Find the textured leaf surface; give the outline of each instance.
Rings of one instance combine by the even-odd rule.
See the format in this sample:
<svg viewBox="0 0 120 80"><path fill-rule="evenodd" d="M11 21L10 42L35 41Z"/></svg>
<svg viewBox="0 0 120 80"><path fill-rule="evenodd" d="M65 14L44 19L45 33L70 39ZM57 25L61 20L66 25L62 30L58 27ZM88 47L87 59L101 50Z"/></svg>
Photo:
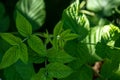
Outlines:
<svg viewBox="0 0 120 80"><path fill-rule="evenodd" d="M53 31L54 36L56 36L60 34L62 30L63 25L62 21L59 21L56 25Z"/></svg>
<svg viewBox="0 0 120 80"><path fill-rule="evenodd" d="M48 55L47 53L48 59L49 62L53 62L66 63L70 62L74 60L74 58L68 54L63 50L57 50L53 48L52 48L48 50Z"/></svg>
<svg viewBox="0 0 120 80"><path fill-rule="evenodd" d="M66 78L60 80L94 80L92 78L93 74L92 69L84 65L85 66L83 66L79 69Z"/></svg>
<svg viewBox="0 0 120 80"><path fill-rule="evenodd" d="M46 50L44 45L41 39L38 37L34 35L30 36L30 38L28 40L28 44L31 48L32 49L37 53L40 55L45 56L46 54Z"/></svg>
<svg viewBox="0 0 120 80"><path fill-rule="evenodd" d="M17 11L18 9L31 24L32 24L33 30L36 30L42 26L44 22L46 13L45 12L45 7L44 0L20 0L17 4Z"/></svg>
<svg viewBox="0 0 120 80"><path fill-rule="evenodd" d="M47 69L48 73L51 77L58 78L64 78L68 76L72 73L72 69L67 66L60 63L51 63L47 65Z"/></svg>
<svg viewBox="0 0 120 80"><path fill-rule="evenodd" d="M5 68L10 66L16 62L17 62L17 61L19 58L19 56L17 52L18 52L18 47L16 46L12 46L14 47L9 48L4 55L2 59L2 61L0 65L0 69Z"/></svg>
<svg viewBox="0 0 120 80"><path fill-rule="evenodd" d="M4 71L4 75L6 79L7 80L30 80L33 74L34 76L35 72L32 64L30 63L25 64L19 61L17 63L13 65L8 68L7 67Z"/></svg>
<svg viewBox="0 0 120 80"><path fill-rule="evenodd" d="M10 44L13 45L17 45L21 43L23 41L18 37L17 37L10 33L1 33L0 36L6 41Z"/></svg>
<svg viewBox="0 0 120 80"><path fill-rule="evenodd" d="M81 14L79 12L79 1L77 1L73 3L66 9L65 9L62 16L63 28L67 29L71 29L71 31L77 34L79 34L79 36L81 40L86 37L87 33L88 35L89 27L89 22L86 16L87 15Z"/></svg>
<svg viewBox="0 0 120 80"><path fill-rule="evenodd" d="M18 53L21 60L25 63L29 62L28 61L28 52L26 44L22 43L19 45L19 52Z"/></svg>
<svg viewBox="0 0 120 80"><path fill-rule="evenodd" d="M32 77L31 80L53 80L53 79L47 76L46 75L47 72L46 71L44 68L41 68L39 72Z"/></svg>
<svg viewBox="0 0 120 80"><path fill-rule="evenodd" d="M16 24L18 31L22 36L27 37L31 35L32 33L32 27L30 23L21 13L17 11L16 20Z"/></svg>

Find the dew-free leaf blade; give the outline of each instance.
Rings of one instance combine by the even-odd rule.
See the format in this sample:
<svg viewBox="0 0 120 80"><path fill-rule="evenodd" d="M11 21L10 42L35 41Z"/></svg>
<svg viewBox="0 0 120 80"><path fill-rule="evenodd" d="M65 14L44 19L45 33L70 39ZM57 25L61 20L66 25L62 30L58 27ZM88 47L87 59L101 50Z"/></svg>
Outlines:
<svg viewBox="0 0 120 80"><path fill-rule="evenodd" d="M14 47L9 48L4 55L0 64L0 69L5 68L10 66L16 62L17 62L17 61L19 58L19 56L17 52L18 52L18 47L16 46L12 46Z"/></svg>
<svg viewBox="0 0 120 80"><path fill-rule="evenodd" d="M73 71L71 68L63 64L59 63L51 63L49 64L48 64L46 68L47 68L48 73L51 77L58 78L64 78L70 75Z"/></svg>
<svg viewBox="0 0 120 80"><path fill-rule="evenodd" d="M45 5L44 0L22 0L18 1L18 2L16 6L17 10L21 12L24 16L31 24L33 28L33 30L37 30L38 29L43 25L45 18L46 14L45 9Z"/></svg>
<svg viewBox="0 0 120 80"><path fill-rule="evenodd" d="M17 37L10 33L1 33L0 36L6 41L10 44L13 45L17 45L21 43L23 41L18 37Z"/></svg>
<svg viewBox="0 0 120 80"><path fill-rule="evenodd" d="M32 26L28 20L18 11L16 13L16 26L18 30L18 31L22 36L27 37L31 35L32 33Z"/></svg>
<svg viewBox="0 0 120 80"><path fill-rule="evenodd" d="M110 59L106 59L102 65L100 72L100 76L101 74L103 78L104 77L106 79L108 79L112 76L113 72L114 72L118 69L119 65L119 63L111 60Z"/></svg>
<svg viewBox="0 0 120 80"><path fill-rule="evenodd" d="M19 53L19 58L25 63L29 62L28 61L28 52L26 44L22 43L19 45L19 49L18 47L19 50L18 55Z"/></svg>
<svg viewBox="0 0 120 80"><path fill-rule="evenodd" d="M56 25L53 31L54 36L57 36L61 33L63 25L62 21L59 21Z"/></svg>
<svg viewBox="0 0 120 80"><path fill-rule="evenodd" d="M34 75L31 79L32 80L54 80L47 75L46 77L47 70L46 72L46 69L42 68L41 68L38 73Z"/></svg>
<svg viewBox="0 0 120 80"><path fill-rule="evenodd" d="M86 37L87 33L88 35L89 27L89 22L86 16L87 15L81 14L79 12L79 5L80 5L79 1L75 1L75 2L71 4L68 8L63 11L62 20L63 24L63 28L65 29L69 29L74 33L79 34L79 36L80 40L81 40Z"/></svg>
<svg viewBox="0 0 120 80"><path fill-rule="evenodd" d="M68 63L74 60L75 58L68 54L63 50L59 50L52 48L48 50L48 55L47 53L48 59L48 61L51 62L55 62L64 63Z"/></svg>
<svg viewBox="0 0 120 80"><path fill-rule="evenodd" d="M28 44L31 48L32 50L33 48L33 52L34 51L40 55L43 56L47 55L46 54L46 49L41 39L38 37L34 35L31 35L27 42L28 42Z"/></svg>

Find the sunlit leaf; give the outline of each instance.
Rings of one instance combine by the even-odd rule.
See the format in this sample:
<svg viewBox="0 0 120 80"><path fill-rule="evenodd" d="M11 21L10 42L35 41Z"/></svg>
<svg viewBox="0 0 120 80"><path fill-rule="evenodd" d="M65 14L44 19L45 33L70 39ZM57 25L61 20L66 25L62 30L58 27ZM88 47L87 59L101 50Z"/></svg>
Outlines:
<svg viewBox="0 0 120 80"><path fill-rule="evenodd" d="M120 35L118 34L120 34L119 29L118 27L111 24L107 25L106 25L102 27L103 26L98 26L91 28L90 33L88 35L82 42L86 44L88 48L89 54L91 54L95 56L96 58L100 58L96 55L95 49L96 51L95 47L98 42L102 42L104 44L108 44L110 46L114 46L114 41L119 38ZM100 52L104 51L105 47L103 48L104 47L99 47L99 50ZM104 53L103 55L105 55Z"/></svg>
<svg viewBox="0 0 120 80"><path fill-rule="evenodd" d="M81 14L79 12L79 4L80 6L79 1L77 1L73 3L66 9L65 9L62 16L63 28L67 29L71 29L72 32L78 34L79 34L79 36L80 40L81 40L86 37L87 33L88 35L89 27L89 22L86 16L87 15Z"/></svg>
<svg viewBox="0 0 120 80"><path fill-rule="evenodd" d="M46 13L45 12L45 7L44 0L19 0L17 4L17 10L21 12L28 21L32 24L33 30L37 30L38 29L43 25L45 18Z"/></svg>
<svg viewBox="0 0 120 80"><path fill-rule="evenodd" d="M87 9L91 10L95 12L99 12L106 16L109 16L113 14L113 10L117 7L119 6L120 0L87 0Z"/></svg>

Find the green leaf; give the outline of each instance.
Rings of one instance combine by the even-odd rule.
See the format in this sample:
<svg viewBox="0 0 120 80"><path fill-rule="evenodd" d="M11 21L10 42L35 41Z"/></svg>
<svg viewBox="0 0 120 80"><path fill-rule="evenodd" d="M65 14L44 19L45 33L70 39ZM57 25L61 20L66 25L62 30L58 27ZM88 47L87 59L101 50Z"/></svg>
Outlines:
<svg viewBox="0 0 120 80"><path fill-rule="evenodd" d="M108 42L112 40L114 41L118 39L120 35L120 29L116 26L112 25L114 24L108 24L110 25L105 25L102 29L102 37L101 35L102 39L103 42ZM112 46L111 44L110 46Z"/></svg>
<svg viewBox="0 0 120 80"><path fill-rule="evenodd" d="M43 25L45 18L46 14L45 9L45 5L44 0L20 0L19 2L18 0L17 6L17 10L21 12L24 16L31 24L33 28L33 30L37 30L38 29Z"/></svg>
<svg viewBox="0 0 120 80"><path fill-rule="evenodd" d="M47 51L48 52L47 57L48 55L48 60L49 62L53 62L66 63L70 62L74 60L74 58L68 54L63 50L59 50L52 48Z"/></svg>
<svg viewBox="0 0 120 80"><path fill-rule="evenodd" d="M60 36L63 40L67 41L72 40L78 37L80 36L77 34L72 33L68 32L66 32L70 30L66 30L60 34Z"/></svg>
<svg viewBox="0 0 120 80"><path fill-rule="evenodd" d="M10 44L13 45L17 45L21 43L23 41L18 37L17 37L10 33L1 33L0 36L6 41Z"/></svg>
<svg viewBox="0 0 120 80"><path fill-rule="evenodd" d="M46 49L41 39L38 37L34 35L31 35L27 42L28 42L28 44L31 48L32 50L33 48L33 52L34 51L40 55L43 56L47 55L46 54Z"/></svg>
<svg viewBox="0 0 120 80"><path fill-rule="evenodd" d="M8 30L9 26L9 17L5 15L5 10L4 6L0 1L0 32L4 32Z"/></svg>
<svg viewBox="0 0 120 80"><path fill-rule="evenodd" d="M28 47L29 58L29 62L39 64L44 62L46 58L41 56L34 51L30 48Z"/></svg>
<svg viewBox="0 0 120 80"><path fill-rule="evenodd" d="M39 72L32 77L31 80L53 80L53 79L47 76L46 75L47 71L46 73L46 69L42 68L41 68Z"/></svg>
<svg viewBox="0 0 120 80"><path fill-rule="evenodd" d="M4 74L5 80L30 80L33 74L34 76L35 73L34 68L32 63L29 63L25 64L20 61L17 62L17 63L5 69L4 70Z"/></svg>
<svg viewBox="0 0 120 80"><path fill-rule="evenodd" d="M82 44L78 44L76 41L68 41L65 46L65 50L67 53L70 54L71 56L75 57L75 60L69 63L69 65L71 68L76 70L76 69L79 69L83 64L86 63L86 60L88 60L89 57L91 57L89 56L88 51L87 49L85 49L86 47L82 46ZM79 49L79 47L83 49ZM87 55L88 55L88 56ZM87 57L87 58L86 57Z"/></svg>
<svg viewBox="0 0 120 80"><path fill-rule="evenodd" d="M83 65L83 66L76 71L75 71L70 75L66 78L60 80L93 80L93 72L92 68L89 67L85 65Z"/></svg>
<svg viewBox="0 0 120 80"><path fill-rule="evenodd" d="M99 56L97 56L95 51L96 49L95 50L96 44L99 42L103 42L101 43L106 44L110 46L114 46L114 41L118 39L120 35L120 31L118 27L111 24L107 25L106 25L102 27L103 26L96 26L92 28L91 29L89 33L86 38L81 42L87 45L86 46L88 49L88 53L94 56L99 59ZM98 47L100 48L96 50L100 51L100 53L103 53L103 52L105 48L106 47L102 48L104 47ZM105 55L104 53L103 55L101 56Z"/></svg>
<svg viewBox="0 0 120 80"><path fill-rule="evenodd" d="M28 61L28 52L26 44L22 43L21 43L18 48L19 50L18 55L19 53L19 58L25 63L29 62Z"/></svg>
<svg viewBox="0 0 120 80"><path fill-rule="evenodd" d="M106 79L108 79L112 76L113 72L117 70L119 66L119 63L114 62L108 59L107 58L104 62L100 71L100 73L102 76L103 77Z"/></svg>
<svg viewBox="0 0 120 80"><path fill-rule="evenodd" d="M16 24L18 31L22 36L27 37L31 35L32 33L32 27L29 21L18 11L17 10L16 20Z"/></svg>
<svg viewBox="0 0 120 80"><path fill-rule="evenodd" d="M110 80L119 80L120 78L120 64L119 67L116 71L115 70L109 79Z"/></svg>
<svg viewBox="0 0 120 80"><path fill-rule="evenodd" d="M63 27L65 29L69 29L74 33L79 34L79 36L80 40L84 39L88 33L89 29L90 29L89 26L89 22L86 16L86 15L79 13L79 5L80 7L79 1L75 1L77 2L72 3L68 8L64 10L62 17Z"/></svg>
<svg viewBox="0 0 120 80"><path fill-rule="evenodd" d="M51 77L58 78L64 78L68 76L72 73L73 70L69 67L60 63L51 63L47 65L47 69L48 73Z"/></svg>
<svg viewBox="0 0 120 80"><path fill-rule="evenodd" d="M0 63L2 60L2 58L5 53L11 46L12 45L10 45L4 40L0 38Z"/></svg>
<svg viewBox="0 0 120 80"><path fill-rule="evenodd" d="M62 31L63 24L62 21L59 21L56 25L53 31L54 36L58 36Z"/></svg>
<svg viewBox="0 0 120 80"><path fill-rule="evenodd" d="M102 43L98 43L96 46L96 54L103 58L103 59L106 58L107 58L115 62L120 62L120 57L119 59L120 55L120 48L112 47Z"/></svg>
<svg viewBox="0 0 120 80"><path fill-rule="evenodd" d="M106 16L111 16L113 14L113 10L117 7L119 6L120 0L88 0L87 3L87 9L91 10L95 12L99 12ZM100 15L101 15L101 14L100 13Z"/></svg>
<svg viewBox="0 0 120 80"><path fill-rule="evenodd" d="M16 46L12 46L14 47L9 48L4 55L2 59L2 61L0 65L0 69L8 67L17 62L19 58L19 56L17 52L18 51L18 47Z"/></svg>

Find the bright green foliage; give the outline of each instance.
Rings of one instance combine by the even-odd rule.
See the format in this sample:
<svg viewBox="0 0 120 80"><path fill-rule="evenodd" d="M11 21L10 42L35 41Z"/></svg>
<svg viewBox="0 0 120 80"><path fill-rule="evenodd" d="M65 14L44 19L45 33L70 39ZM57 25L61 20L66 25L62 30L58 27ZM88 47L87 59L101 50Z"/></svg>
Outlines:
<svg viewBox="0 0 120 80"><path fill-rule="evenodd" d="M46 14L45 9L45 5L44 0L20 0L19 2L18 0L17 7L16 5L18 12L19 10L21 14L22 13L27 20L32 24L33 30L37 30L38 29L43 25L45 18Z"/></svg>
<svg viewBox="0 0 120 80"><path fill-rule="evenodd" d="M18 31L22 36L26 37L31 35L32 33L32 27L28 20L18 11L17 10L16 20L16 24Z"/></svg>
<svg viewBox="0 0 120 80"><path fill-rule="evenodd" d="M90 10L97 12L99 12L106 16L111 16L113 13L113 9L114 11L116 7L117 8L120 4L119 5L120 1L120 0L88 0L87 3L87 8ZM93 4L94 4L94 5L93 6Z"/></svg>
<svg viewBox="0 0 120 80"><path fill-rule="evenodd" d="M108 58L116 62L116 61L119 62L120 62L120 58L119 60L120 54L120 48L111 47L101 43L98 43L96 46L96 53L101 57L104 59L104 58Z"/></svg>
<svg viewBox="0 0 120 80"><path fill-rule="evenodd" d="M109 20L110 16L114 17L113 12L118 15L120 13L119 8L119 4L120 0L83 0L82 1L78 0L75 1L63 11L62 17L60 21L56 25L53 31L53 34L49 34L49 31L43 32L37 32L39 28L43 25L45 17L45 5L43 0L19 0L16 6L15 12L16 14L15 19L18 32L0 33L0 78L3 74L3 79L8 80L120 80L120 45L119 47L120 40L120 31L119 26L117 22L119 22L118 18L115 20ZM4 7L0 2L0 31L6 31L7 27L4 29L1 28L2 19L3 19L3 25L5 20L7 26L8 22L4 17L5 11ZM98 70L94 70L96 63L97 62L103 63L98 66ZM41 65L37 67L37 71L36 68L36 64ZM32 66L35 65L35 67Z"/></svg>
<svg viewBox="0 0 120 80"><path fill-rule="evenodd" d="M63 50L59 50L52 48L48 50L48 55L47 53L49 63L50 62L54 62L65 63L72 62L70 61L74 60L74 58L68 54Z"/></svg>
<svg viewBox="0 0 120 80"><path fill-rule="evenodd" d="M19 50L17 54L19 54L19 58L25 63L29 62L28 61L28 52L26 44L22 43L18 46L18 48Z"/></svg>
<svg viewBox="0 0 120 80"><path fill-rule="evenodd" d="M72 73L72 69L69 67L60 63L56 63L58 62L54 63L51 63L47 65L48 76L49 74L51 77L58 78L64 78L68 76Z"/></svg>
<svg viewBox="0 0 120 80"><path fill-rule="evenodd" d="M11 48L7 50L2 59L2 61L0 65L0 69L8 67L16 62L17 62L17 61L19 58L19 56L17 52L18 52L18 47L16 46L15 46L11 47Z"/></svg>
<svg viewBox="0 0 120 80"><path fill-rule="evenodd" d="M56 37L64 30L62 29L63 25L62 21L59 21L56 25L53 31L54 36Z"/></svg>
<svg viewBox="0 0 120 80"><path fill-rule="evenodd" d="M25 63L27 63L28 59L28 56L27 47L23 42L22 44L13 46L14 47L9 48L6 52L3 57L0 65L0 69L8 67L12 65L18 61L18 59L20 59Z"/></svg>
<svg viewBox="0 0 120 80"><path fill-rule="evenodd" d="M80 0L76 1L70 5L67 9L64 10L62 17L63 27L66 29L71 29L71 31L77 34L79 34L79 36L80 40L81 40L87 36L85 35L87 35L90 28L89 27L89 22L85 14L83 14L79 13L79 4L80 6L79 1Z"/></svg>
<svg viewBox="0 0 120 80"><path fill-rule="evenodd" d="M10 33L1 33L0 36L6 41L10 44L13 45L18 45L23 42L22 41L19 37L17 37Z"/></svg>
<svg viewBox="0 0 120 80"><path fill-rule="evenodd" d="M31 35L27 42L28 42L28 44L31 48L32 49L37 53L42 56L45 56L46 54L46 50L44 45L41 39L38 37L34 35Z"/></svg>
<svg viewBox="0 0 120 80"><path fill-rule="evenodd" d="M63 48L66 42L70 40L73 40L79 37L80 36L74 33L73 32L72 34L70 29L62 31L64 30L62 29L63 25L62 27L63 23L61 21L59 22L58 23L55 27L53 33L54 37L52 43L52 44L54 47L55 48ZM57 34L57 32L58 32L58 33Z"/></svg>

